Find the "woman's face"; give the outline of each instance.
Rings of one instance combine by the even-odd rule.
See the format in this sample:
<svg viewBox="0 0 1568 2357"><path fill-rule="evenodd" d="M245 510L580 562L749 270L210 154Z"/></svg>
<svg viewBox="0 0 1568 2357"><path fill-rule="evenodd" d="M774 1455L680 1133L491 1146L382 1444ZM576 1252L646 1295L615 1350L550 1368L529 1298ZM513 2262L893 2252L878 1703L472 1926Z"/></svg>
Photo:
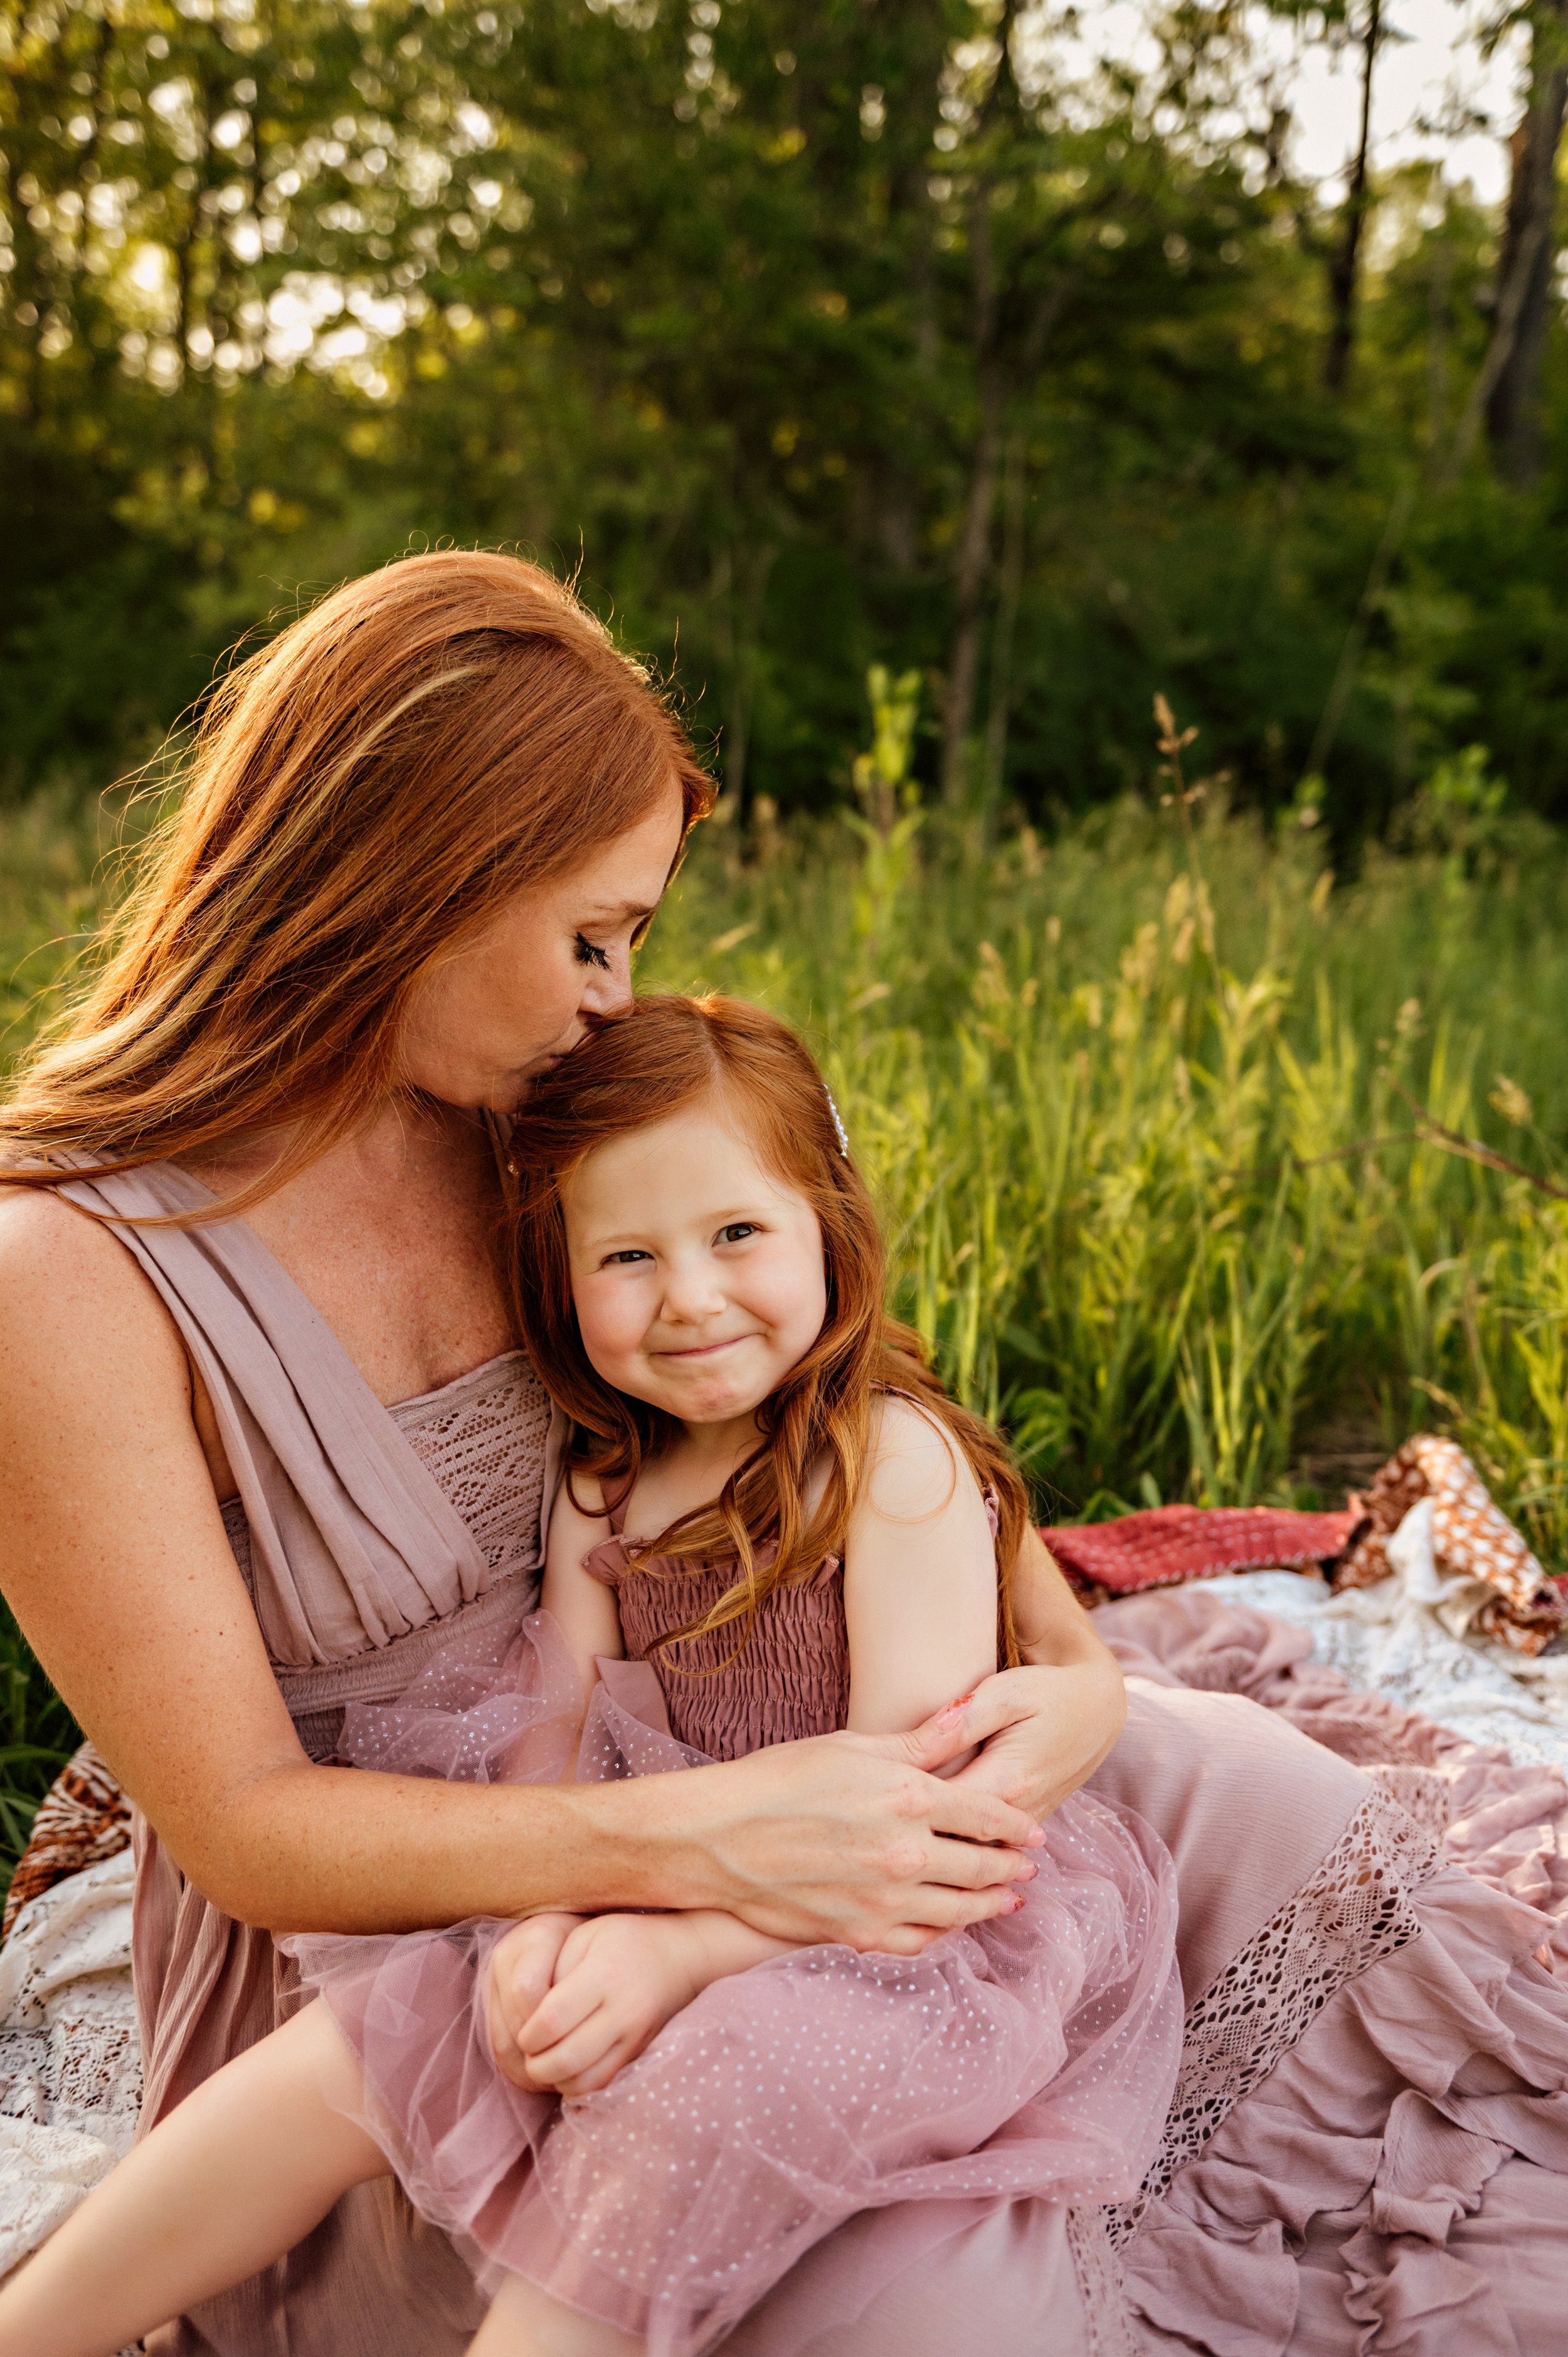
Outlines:
<svg viewBox="0 0 1568 2357"><path fill-rule="evenodd" d="M414 985L402 1043L405 1075L411 1085L452 1106L510 1113L521 1103L531 1079L566 1055L585 1036L592 1020L624 1017L631 1003L629 960L633 939L662 896L682 840L683 810L674 783L648 817L599 850L577 872L514 899L480 933L426 968Z"/></svg>

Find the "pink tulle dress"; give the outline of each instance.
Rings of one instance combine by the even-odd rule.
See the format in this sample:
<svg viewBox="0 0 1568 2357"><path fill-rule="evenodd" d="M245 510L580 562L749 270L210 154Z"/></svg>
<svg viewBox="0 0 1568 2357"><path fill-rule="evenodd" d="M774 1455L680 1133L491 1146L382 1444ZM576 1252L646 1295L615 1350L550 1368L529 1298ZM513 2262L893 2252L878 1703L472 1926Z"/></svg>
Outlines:
<svg viewBox="0 0 1568 2357"><path fill-rule="evenodd" d="M942 1939L917 1960L810 1946L712 1985L601 2093L560 2101L511 2087L492 2064L483 2015L484 1966L508 1923L490 1920L399 1937L288 1939L306 1987L320 1991L364 2069L363 2116L420 2214L451 2236L489 2294L512 2272L672 2357L714 2348L811 2247L854 2214L896 2203L1033 2197L1076 2207L1123 2201L1135 2192L1156 2148L1172 2093L1182 2033L1172 1867L1162 1845L1136 1815L1080 1793L1055 1813L1018 1913ZM628 1660L603 1663L576 1757L582 1781L666 1772L843 1726L849 1684L842 1577L836 1561L767 1598L738 1656L732 1629L682 1647L682 1669L650 1652L657 1639L703 1612L730 1583L728 1569L632 1563L614 1534L587 1561L617 1592ZM393 1705L349 1710L340 1753L360 1768L478 1781L553 1781L569 1769L581 1707L580 1686L561 1633L542 1612L515 1633L457 1638Z"/></svg>

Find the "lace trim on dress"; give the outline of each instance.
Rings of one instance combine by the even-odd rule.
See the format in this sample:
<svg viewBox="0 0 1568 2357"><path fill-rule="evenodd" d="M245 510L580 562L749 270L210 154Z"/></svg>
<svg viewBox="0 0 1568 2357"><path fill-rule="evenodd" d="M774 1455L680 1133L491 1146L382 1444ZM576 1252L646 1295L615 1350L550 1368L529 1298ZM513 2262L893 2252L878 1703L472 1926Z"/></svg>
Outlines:
<svg viewBox="0 0 1568 2357"><path fill-rule="evenodd" d="M1117 2251L1107 2224L1112 2213L1104 2209L1077 2208L1069 2210L1065 2227L1085 2319L1087 2357L1137 2357Z"/></svg>
<svg viewBox="0 0 1568 2357"><path fill-rule="evenodd" d="M440 1389L392 1405L388 1411L443 1491L467 1524L492 1576L498 1577L520 1561L533 1562L542 1514L551 1402L525 1353L508 1352ZM243 1504L236 1496L220 1508L226 1535L248 1588L253 1590L251 1534Z"/></svg>
<svg viewBox="0 0 1568 2357"><path fill-rule="evenodd" d="M493 1576L499 1575L528 1550L538 1530L542 1508L546 1446L552 1413L551 1400L523 1351L511 1351L436 1392L393 1405L389 1411L410 1444L470 1530Z"/></svg>
<svg viewBox="0 0 1568 2357"><path fill-rule="evenodd" d="M1443 1864L1438 1850L1414 1817L1386 1791L1374 1787L1315 1874L1238 1953L1188 2010L1176 2092L1158 2152L1136 2197L1104 2212L1112 2242L1119 2249L1136 2230L1148 2206L1207 2145L1236 2105L1265 2080L1340 1987L1420 1937L1422 1925L1408 1893Z"/></svg>

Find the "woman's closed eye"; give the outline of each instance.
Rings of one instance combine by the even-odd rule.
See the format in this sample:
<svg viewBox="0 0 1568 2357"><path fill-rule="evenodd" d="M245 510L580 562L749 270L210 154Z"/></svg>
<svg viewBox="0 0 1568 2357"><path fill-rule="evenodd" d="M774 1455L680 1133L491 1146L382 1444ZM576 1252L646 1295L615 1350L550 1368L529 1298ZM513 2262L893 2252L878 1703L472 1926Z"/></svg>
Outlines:
<svg viewBox="0 0 1568 2357"><path fill-rule="evenodd" d="M608 970L610 961L608 953L603 947L590 941L579 931L575 936L575 955L578 963L594 966L601 970Z"/></svg>

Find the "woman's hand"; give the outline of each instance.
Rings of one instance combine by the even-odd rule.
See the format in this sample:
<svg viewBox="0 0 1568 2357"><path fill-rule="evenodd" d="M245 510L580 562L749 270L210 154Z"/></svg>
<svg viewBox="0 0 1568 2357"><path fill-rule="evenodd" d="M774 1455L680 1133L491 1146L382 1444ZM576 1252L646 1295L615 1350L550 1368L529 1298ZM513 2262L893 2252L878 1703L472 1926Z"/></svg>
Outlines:
<svg viewBox="0 0 1568 2357"><path fill-rule="evenodd" d="M961 1726L965 1740L983 1747L952 1779L954 1788L993 1794L1043 1820L1084 1783L1107 1755L1121 1733L1125 1716L1125 1692L1120 1670L1109 1655L1062 1666L1026 1666L999 1673L981 1683L963 1708Z"/></svg>
<svg viewBox="0 0 1568 2357"><path fill-rule="evenodd" d="M953 1776L954 1786L991 1793L1043 1818L1081 1785L1114 1747L1125 1723L1126 1701L1122 1674L1036 1533L1028 1534L1014 1576L1013 1603L1027 1666L999 1673L983 1681L966 1702L961 1722L964 1739L983 1745L979 1755Z"/></svg>
<svg viewBox="0 0 1568 2357"><path fill-rule="evenodd" d="M909 1734L874 1737L844 1733L775 1746L725 1764L570 1792L585 1842L607 1860L595 1873L644 1907L719 1909L772 1937L797 1943L840 1942L863 1951L916 1954L939 1932L1012 1910L1015 1884L1036 1871L1029 1855L1044 1837L1033 1817L984 1789L935 1773L972 1746L961 1714L948 1713Z"/></svg>

